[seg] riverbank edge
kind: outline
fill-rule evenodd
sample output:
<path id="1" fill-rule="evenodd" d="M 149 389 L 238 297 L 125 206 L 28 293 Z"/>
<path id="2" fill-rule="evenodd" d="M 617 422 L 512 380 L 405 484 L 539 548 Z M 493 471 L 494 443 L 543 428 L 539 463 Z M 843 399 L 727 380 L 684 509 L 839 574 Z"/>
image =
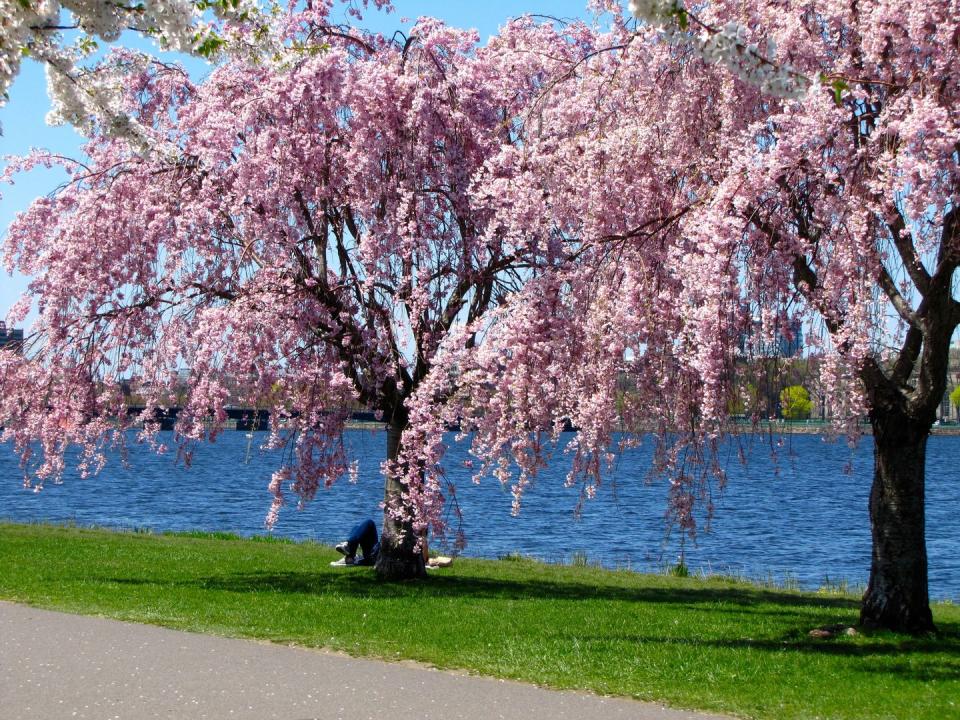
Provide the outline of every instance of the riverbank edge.
<path id="1" fill-rule="evenodd" d="M 771 434 L 776 435 L 805 434 L 820 435 L 827 437 L 839 437 L 838 433 L 830 427 L 829 423 L 797 421 L 765 421 L 755 424 L 751 423 L 735 424 L 730 435 L 760 434 L 765 435 Z M 382 431 L 386 428 L 385 424 L 374 422 L 348 422 L 345 426 L 346 430 Z M 931 428 L 930 434 L 940 436 L 960 436 L 960 424 L 948 424 L 946 425 L 936 425 Z M 858 432 L 863 435 L 872 435 L 872 427 L 868 424 L 863 424 L 858 427 Z M 645 434 L 652 431 L 644 430 L 640 433 Z M 621 428 L 621 432 L 627 431 Z"/>
<path id="2" fill-rule="evenodd" d="M 818 422 L 807 423 L 803 421 L 765 421 L 756 425 L 749 423 L 735 426 L 735 434 L 765 434 L 780 435 L 801 434 L 822 435 L 826 437 L 839 437 L 838 433 L 830 428 L 829 424 Z M 948 425 L 934 425 L 929 434 L 939 436 L 960 436 L 960 424 L 950 424 Z M 858 427 L 858 432 L 863 435 L 872 435 L 872 427 L 868 424 L 863 424 Z"/>
<path id="3" fill-rule="evenodd" d="M 764 435 L 778 435 L 805 434 L 822 435 L 828 438 L 841 436 L 829 423 L 818 421 L 795 421 L 766 420 L 756 423 L 745 421 L 735 422 L 727 429 L 727 435 L 732 436 L 757 434 Z M 343 426 L 345 431 L 385 431 L 387 427 L 384 423 L 375 421 L 357 421 L 349 420 Z M 960 436 L 960 423 L 935 425 L 931 428 L 930 435 Z M 253 429 L 239 426 L 235 420 L 224 424 L 221 430 L 229 432 L 269 432 L 266 428 Z M 657 431 L 653 427 L 630 431 L 620 425 L 618 432 L 623 433 L 632 432 L 637 435 L 653 434 Z M 856 430 L 861 435 L 872 435 L 872 427 L 867 423 L 861 423 Z M 573 427 L 562 432 L 576 432 Z M 143 429 L 139 425 L 132 429 Z M 451 432 L 456 432 L 456 428 L 451 428 Z"/>
<path id="4" fill-rule="evenodd" d="M 453 567 L 436 572 L 424 583 L 379 584 L 367 568 L 335 569 L 328 562 L 339 555 L 324 545 L 267 537 L 246 539 L 217 533 L 135 533 L 59 526 L 0 524 L 0 598 L 80 614 L 92 614 L 198 632 L 326 648 L 358 656 L 403 660 L 563 689 L 577 689 L 757 718 L 888 718 L 890 708 L 911 708 L 911 718 L 942 718 L 951 712 L 948 699 L 960 694 L 960 607 L 946 602 L 932 606 L 943 637 L 919 639 L 893 635 L 836 632 L 856 624 L 857 600 L 850 594 L 773 589 L 723 576 L 689 577 L 607 570 L 588 565 L 551 565 L 516 556 L 498 560 L 457 559 Z M 809 631 L 829 627 L 826 637 L 809 636 Z M 863 658 L 870 658 L 872 671 L 864 677 Z M 900 678 L 903 662 L 915 669 Z M 850 703 L 851 695 L 867 704 Z"/>

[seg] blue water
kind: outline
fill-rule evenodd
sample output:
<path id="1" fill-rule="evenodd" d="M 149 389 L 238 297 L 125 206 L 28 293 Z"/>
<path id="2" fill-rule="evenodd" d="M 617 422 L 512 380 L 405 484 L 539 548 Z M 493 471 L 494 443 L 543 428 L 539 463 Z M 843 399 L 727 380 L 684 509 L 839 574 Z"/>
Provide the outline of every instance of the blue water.
<path id="1" fill-rule="evenodd" d="M 768 436 L 743 436 L 750 462 L 743 467 L 731 449 L 725 466 L 730 476 L 726 491 L 715 497 L 716 513 L 709 532 L 700 531 L 695 545 L 687 541 L 683 550 L 690 570 L 731 573 L 818 588 L 826 579 L 864 585 L 869 571 L 870 539 L 867 504 L 872 466 L 872 439 L 866 436 L 855 450 L 811 435 L 786 436 L 781 447 L 773 448 Z M 39 494 L 21 487 L 19 463 L 7 446 L 0 446 L 0 518 L 18 522 L 48 521 L 161 531 L 194 529 L 228 531 L 246 535 L 261 533 L 270 498 L 265 488 L 279 455 L 258 450 L 266 435 L 227 432 L 215 444 L 198 447 L 189 470 L 176 463 L 174 455 L 157 456 L 144 446 L 131 446 L 128 468 L 114 458 L 98 478 L 84 479 L 68 475 L 62 485 L 49 485 Z M 665 535 L 665 484 L 645 482 L 652 448 L 649 442 L 621 456 L 598 495 L 576 520 L 577 489 L 562 487 L 567 466 L 560 460 L 547 469 L 527 492 L 520 517 L 510 516 L 511 495 L 492 478 L 474 486 L 460 463 L 467 457 L 464 446 L 454 444 L 448 454 L 447 473 L 456 484 L 468 543 L 464 555 L 490 557 L 519 553 L 552 561 L 571 561 L 575 555 L 610 567 L 655 570 L 676 562 L 680 549 L 680 534 Z M 383 490 L 379 469 L 386 443 L 383 432 L 355 431 L 347 433 L 347 443 L 360 464 L 360 479 L 354 486 L 345 479 L 323 492 L 303 511 L 286 507 L 275 530 L 275 535 L 333 543 L 341 539 L 352 523 L 377 513 Z M 960 602 L 960 438 L 936 436 L 929 440 L 927 474 L 927 535 L 931 597 Z"/>

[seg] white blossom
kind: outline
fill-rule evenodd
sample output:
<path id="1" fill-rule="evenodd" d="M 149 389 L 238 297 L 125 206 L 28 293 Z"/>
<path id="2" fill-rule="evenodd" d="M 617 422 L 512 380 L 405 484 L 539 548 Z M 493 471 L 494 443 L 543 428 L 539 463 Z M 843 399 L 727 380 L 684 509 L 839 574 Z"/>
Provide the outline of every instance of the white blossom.
<path id="1" fill-rule="evenodd" d="M 804 96 L 815 82 L 787 64 L 776 62 L 776 45 L 770 41 L 764 51 L 749 41 L 749 30 L 732 20 L 719 29 L 698 22 L 703 30 L 697 35 L 681 31 L 686 29 L 690 18 L 697 19 L 685 9 L 682 0 L 630 0 L 628 7 L 630 13 L 639 20 L 659 30 L 669 42 L 686 44 L 708 63 L 722 64 L 741 79 L 757 86 L 766 93 L 786 98 L 798 98 Z"/>
<path id="2" fill-rule="evenodd" d="M 43 0 L 39 2 L 21 2 L 17 0 L 0 0 L 0 107 L 7 101 L 9 89 L 20 71 L 22 59 L 28 56 L 45 65 L 51 108 L 46 120 L 52 124 L 72 124 L 82 131 L 88 131 L 94 121 L 102 122 L 112 133 L 130 136 L 141 144 L 148 142 L 147 135 L 125 116 L 120 107 L 121 94 L 116 74 L 102 68 L 94 72 L 80 66 L 80 59 L 92 49 L 91 40 L 98 39 L 110 43 L 115 42 L 124 30 L 131 29 L 153 38 L 161 49 L 209 56 L 217 52 L 220 43 L 208 43 L 218 29 L 204 19 L 199 4 L 194 0 L 154 0 L 105 2 L 101 0 Z M 212 3 L 209 8 L 219 20 L 228 23 L 255 22 L 264 24 L 264 17 L 256 0 L 240 0 L 236 3 Z M 67 45 L 59 28 L 76 26 L 83 34 L 75 45 Z M 265 33 L 264 42 L 276 42 Z"/>

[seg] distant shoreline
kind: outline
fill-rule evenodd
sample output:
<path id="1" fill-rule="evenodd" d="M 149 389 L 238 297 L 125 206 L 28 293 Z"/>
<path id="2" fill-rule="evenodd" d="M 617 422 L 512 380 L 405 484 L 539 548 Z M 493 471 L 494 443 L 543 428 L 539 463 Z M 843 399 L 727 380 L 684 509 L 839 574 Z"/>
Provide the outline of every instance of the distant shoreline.
<path id="1" fill-rule="evenodd" d="M 735 430 L 732 434 L 781 434 L 786 435 L 795 434 L 830 435 L 830 425 L 823 423 L 817 423 L 764 421 L 756 425 L 748 423 L 734 425 Z M 942 436 L 960 436 L 960 424 L 950 424 L 948 425 L 936 425 L 931 428 L 931 435 Z M 385 424 L 376 422 L 348 422 L 345 426 L 345 430 L 364 430 L 371 431 L 384 430 Z M 859 428 L 864 435 L 872 435 L 872 429 L 868 423 Z"/>
<path id="2" fill-rule="evenodd" d="M 803 421 L 788 422 L 784 421 L 764 421 L 756 425 L 745 423 L 735 425 L 737 432 L 747 434 L 766 434 L 770 433 L 787 435 L 794 434 L 831 435 L 831 428 L 829 424 L 821 422 L 815 422 L 807 423 Z M 960 436 L 960 425 L 955 424 L 936 425 L 931 428 L 931 435 L 952 436 Z M 863 435 L 872 435 L 871 425 L 864 423 L 859 428 Z"/>
<path id="3" fill-rule="evenodd" d="M 756 424 L 745 422 L 734 423 L 728 435 L 763 434 L 788 435 L 794 434 L 817 435 L 838 435 L 831 432 L 830 424 L 821 422 L 787 421 L 762 421 Z M 350 431 L 381 431 L 386 429 L 386 423 L 371 421 L 349 421 L 344 424 L 344 429 Z M 960 424 L 953 423 L 946 425 L 936 425 L 931 428 L 931 435 L 944 436 L 960 436 Z M 267 428 L 258 429 L 238 428 L 229 421 L 223 429 L 229 432 L 268 432 Z M 863 435 L 872 435 L 872 429 L 869 424 L 862 424 L 859 429 Z M 639 431 L 643 434 L 654 433 L 651 429 Z M 628 432 L 621 428 L 619 432 Z M 564 432 L 573 432 L 573 430 L 564 430 Z"/>

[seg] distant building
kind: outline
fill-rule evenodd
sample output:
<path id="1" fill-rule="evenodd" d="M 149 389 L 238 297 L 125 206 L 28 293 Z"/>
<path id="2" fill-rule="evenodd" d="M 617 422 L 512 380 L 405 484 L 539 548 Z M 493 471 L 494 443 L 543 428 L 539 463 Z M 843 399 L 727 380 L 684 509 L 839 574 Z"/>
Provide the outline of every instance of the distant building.
<path id="1" fill-rule="evenodd" d="M 944 392 L 939 411 L 939 417 L 940 421 L 949 421 L 954 413 L 953 412 L 952 405 L 950 399 L 950 393 L 952 388 L 948 387 Z"/>
<path id="2" fill-rule="evenodd" d="M 799 317 L 794 317 L 789 322 L 788 327 L 786 332 L 777 332 L 775 341 L 778 356 L 788 358 L 796 357 L 801 354 L 803 347 L 803 334 L 802 323 Z"/>
<path id="3" fill-rule="evenodd" d="M 739 350 L 741 355 L 751 358 L 767 357 L 772 358 L 791 358 L 799 356 L 803 349 L 803 335 L 802 322 L 799 317 L 793 317 L 785 329 L 776 331 L 772 339 L 766 339 L 762 337 L 760 320 L 754 320 L 750 330 L 741 334 L 739 341 Z"/>
<path id="4" fill-rule="evenodd" d="M 22 329 L 8 328 L 5 322 L 0 319 L 0 349 L 10 349 L 16 352 L 22 352 L 24 337 Z"/>

